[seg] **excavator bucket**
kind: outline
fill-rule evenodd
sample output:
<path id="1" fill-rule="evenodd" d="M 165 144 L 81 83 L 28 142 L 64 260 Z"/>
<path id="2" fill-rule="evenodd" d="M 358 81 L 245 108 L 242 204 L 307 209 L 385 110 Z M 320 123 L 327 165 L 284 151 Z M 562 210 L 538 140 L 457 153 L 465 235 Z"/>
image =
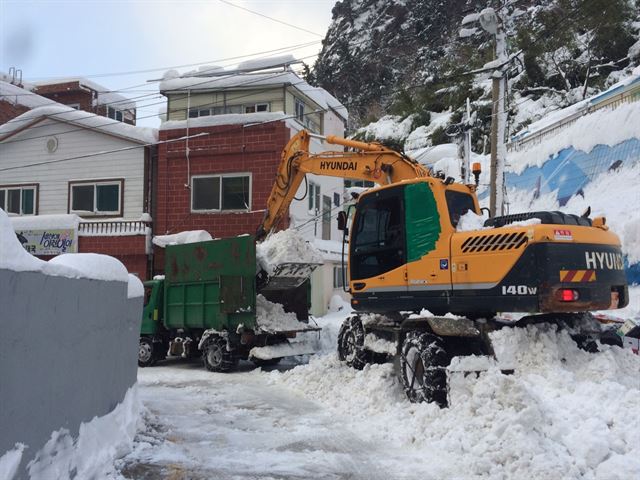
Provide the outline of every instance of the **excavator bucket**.
<path id="1" fill-rule="evenodd" d="M 294 289 L 302 285 L 305 281 L 309 279 L 312 273 L 319 264 L 313 263 L 300 263 L 291 262 L 278 265 L 275 269 L 273 275 L 269 276 L 266 284 L 261 289 L 261 291 L 268 291 Z"/>
<path id="2" fill-rule="evenodd" d="M 303 321 L 308 320 L 309 316 L 310 296 L 310 278 L 312 273 L 319 264 L 313 263 L 300 263 L 291 262 L 279 264 L 274 270 L 273 275 L 268 276 L 263 270 L 258 276 L 258 292 L 264 296 L 269 301 L 282 304 L 285 310 L 296 313 L 298 320 Z"/>

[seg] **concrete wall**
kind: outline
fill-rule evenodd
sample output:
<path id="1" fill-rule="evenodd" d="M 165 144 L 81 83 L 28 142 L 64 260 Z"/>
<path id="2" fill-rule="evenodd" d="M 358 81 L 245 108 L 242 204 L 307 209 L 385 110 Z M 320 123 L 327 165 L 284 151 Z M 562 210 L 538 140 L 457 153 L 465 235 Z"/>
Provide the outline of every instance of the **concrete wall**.
<path id="1" fill-rule="evenodd" d="M 29 446 L 23 455 L 21 474 L 25 476 L 25 467 L 55 431 L 65 427 L 76 437 L 81 423 L 109 413 L 122 401 L 127 390 L 136 382 L 138 341 L 141 316 L 142 297 L 127 299 L 127 283 L 122 282 L 64 278 L 31 272 L 16 272 L 0 269 L 0 442 L 0 454 L 12 449 L 17 441 Z"/>

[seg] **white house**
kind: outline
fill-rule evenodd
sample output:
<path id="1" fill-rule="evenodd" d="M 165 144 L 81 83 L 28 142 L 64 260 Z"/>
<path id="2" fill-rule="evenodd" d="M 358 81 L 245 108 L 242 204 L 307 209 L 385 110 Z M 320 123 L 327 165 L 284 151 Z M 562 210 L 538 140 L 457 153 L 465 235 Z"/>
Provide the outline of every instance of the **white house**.
<path id="1" fill-rule="evenodd" d="M 111 254 L 121 259 L 129 269 L 144 278 L 147 274 L 146 225 L 151 204 L 150 176 L 153 146 L 158 138 L 154 129 L 136 127 L 114 120 L 61 105 L 34 108 L 0 126 L 0 207 L 13 216 L 39 216 L 74 214 L 82 218 L 78 228 L 79 250 Z M 53 228 L 49 221 L 47 228 Z"/>

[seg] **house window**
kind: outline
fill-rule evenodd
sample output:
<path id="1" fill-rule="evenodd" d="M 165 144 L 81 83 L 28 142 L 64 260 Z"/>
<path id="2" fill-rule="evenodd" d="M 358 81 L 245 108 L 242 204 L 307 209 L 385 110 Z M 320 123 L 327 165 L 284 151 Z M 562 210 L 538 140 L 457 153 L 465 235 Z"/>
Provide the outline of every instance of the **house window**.
<path id="1" fill-rule="evenodd" d="M 37 185 L 16 185 L 14 186 L 0 186 L 0 208 L 10 214 L 19 215 L 33 215 L 36 213 L 37 191 Z"/>
<path id="2" fill-rule="evenodd" d="M 334 192 L 333 197 L 333 202 L 335 207 L 339 207 L 340 205 L 341 200 L 340 199 L 340 194 L 336 192 Z"/>
<path id="3" fill-rule="evenodd" d="M 295 116 L 297 120 L 304 123 L 305 109 L 305 104 L 300 99 L 296 98 L 295 99 Z"/>
<path id="4" fill-rule="evenodd" d="M 245 105 L 245 113 L 266 112 L 270 111 L 270 104 L 268 103 L 258 103 L 250 105 Z"/>
<path id="5" fill-rule="evenodd" d="M 343 288 L 344 284 L 343 279 L 343 268 L 340 266 L 334 266 L 333 271 L 333 288 L 335 289 L 339 288 Z"/>
<path id="6" fill-rule="evenodd" d="M 72 104 L 67 104 L 67 106 L 77 110 L 80 110 L 80 104 L 78 103 L 74 103 Z"/>
<path id="7" fill-rule="evenodd" d="M 70 213 L 77 213 L 81 215 L 93 214 L 98 215 L 122 215 L 122 202 L 123 180 L 106 180 L 104 181 L 78 182 L 70 182 L 69 187 L 70 194 L 69 203 L 69 209 Z"/>
<path id="8" fill-rule="evenodd" d="M 250 210 L 251 200 L 251 175 L 246 173 L 240 174 L 229 174 L 205 176 L 198 176 L 192 177 L 191 200 L 191 211 L 227 211 Z"/>
<path id="9" fill-rule="evenodd" d="M 308 202 L 308 209 L 310 213 L 315 214 L 319 213 L 320 205 L 320 185 L 310 182 L 309 181 Z"/>
<path id="10" fill-rule="evenodd" d="M 107 117 L 121 122 L 123 121 L 123 112 L 111 106 L 107 106 Z"/>

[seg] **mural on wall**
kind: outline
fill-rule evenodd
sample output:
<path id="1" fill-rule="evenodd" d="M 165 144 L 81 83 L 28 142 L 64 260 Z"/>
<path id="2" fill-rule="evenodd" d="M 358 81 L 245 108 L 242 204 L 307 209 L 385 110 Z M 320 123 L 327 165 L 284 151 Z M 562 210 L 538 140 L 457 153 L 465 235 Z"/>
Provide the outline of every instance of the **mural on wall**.
<path id="1" fill-rule="evenodd" d="M 599 175 L 626 165 L 635 165 L 640 163 L 640 139 L 632 138 L 614 146 L 598 145 L 588 153 L 570 147 L 562 150 L 554 157 L 550 158 L 540 167 L 529 167 L 520 174 L 509 172 L 505 173 L 505 182 L 507 187 L 522 190 L 534 191 L 534 198 L 556 191 L 559 205 L 564 207 L 573 195 L 579 195 L 588 183 L 595 180 Z M 629 283 L 640 283 L 640 263 L 630 264 L 625 256 L 625 268 Z"/>
<path id="2" fill-rule="evenodd" d="M 554 157 L 545 162 L 541 167 L 529 167 L 520 174 L 506 172 L 505 181 L 508 187 L 523 190 L 535 191 L 535 197 L 556 191 L 560 206 L 565 205 L 572 196 L 580 193 L 585 186 L 599 175 L 609 170 L 617 169 L 623 165 L 635 164 L 640 161 L 640 139 L 632 138 L 611 147 L 606 145 L 598 145 L 589 153 L 577 150 L 572 147 L 562 150 Z"/>

